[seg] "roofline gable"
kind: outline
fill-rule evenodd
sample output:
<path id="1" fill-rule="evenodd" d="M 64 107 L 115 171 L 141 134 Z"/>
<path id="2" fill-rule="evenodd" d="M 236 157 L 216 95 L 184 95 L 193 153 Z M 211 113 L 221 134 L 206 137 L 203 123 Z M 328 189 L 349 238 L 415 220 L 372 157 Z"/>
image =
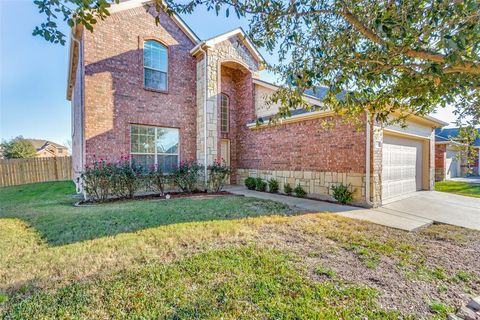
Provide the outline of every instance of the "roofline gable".
<path id="1" fill-rule="evenodd" d="M 112 4 L 109 9 L 109 13 L 113 13 L 144 6 L 155 2 L 151 0 L 127 0 L 116 4 Z M 195 45 L 201 41 L 193 31 L 178 14 L 174 13 L 170 16 L 177 25 L 187 36 Z M 167 4 L 164 2 L 165 6 Z"/>
<path id="2" fill-rule="evenodd" d="M 69 102 L 72 98 L 72 94 L 77 70 L 79 45 L 78 42 L 82 40 L 83 28 L 84 27 L 76 24 L 71 28 L 70 39 L 69 58 L 67 76 L 67 88 L 66 97 Z M 109 13 L 113 13 L 140 7 L 155 2 L 151 0 L 128 0 L 116 4 L 112 4 L 109 9 Z M 175 23 L 194 44 L 198 44 L 200 40 L 190 27 L 189 27 L 177 13 L 173 13 L 170 17 Z"/>
<path id="3" fill-rule="evenodd" d="M 242 28 L 240 27 L 224 33 L 223 33 L 208 39 L 202 41 L 195 46 L 190 52 L 194 57 L 198 53 L 202 51 L 203 48 L 207 47 L 212 47 L 219 43 L 220 43 L 232 37 L 237 36 L 241 39 L 245 46 L 252 55 L 257 62 L 261 65 L 265 65 L 265 59 L 257 49 L 251 40 Z"/>

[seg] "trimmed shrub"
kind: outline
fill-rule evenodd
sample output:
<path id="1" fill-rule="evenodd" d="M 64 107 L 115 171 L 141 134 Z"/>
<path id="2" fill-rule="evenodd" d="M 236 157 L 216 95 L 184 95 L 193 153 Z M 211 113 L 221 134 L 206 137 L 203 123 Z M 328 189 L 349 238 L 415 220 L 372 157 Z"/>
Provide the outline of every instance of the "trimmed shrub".
<path id="1" fill-rule="evenodd" d="M 251 190 L 255 190 L 256 186 L 256 179 L 253 177 L 247 177 L 244 182 L 246 187 L 247 187 L 247 189 Z"/>
<path id="2" fill-rule="evenodd" d="M 287 182 L 284 186 L 284 193 L 288 194 L 286 195 L 291 195 L 293 191 L 293 190 L 292 186 L 288 183 Z"/>
<path id="3" fill-rule="evenodd" d="M 147 176 L 147 180 L 149 188 L 150 189 L 155 192 L 162 196 L 164 195 L 165 186 L 168 182 L 169 180 L 169 176 L 165 174 L 164 173 L 162 169 L 160 167 L 156 166 L 157 167 L 152 167 Z"/>
<path id="4" fill-rule="evenodd" d="M 91 200 L 96 201 L 105 201 L 109 196 L 112 190 L 112 181 L 111 177 L 114 170 L 114 165 L 110 164 L 103 160 L 99 161 L 95 161 L 92 166 L 87 166 L 81 174 L 81 180 L 82 186 L 85 192 Z"/>
<path id="5" fill-rule="evenodd" d="M 202 171 L 202 166 L 195 162 L 182 162 L 174 171 L 171 176 L 174 184 L 180 188 L 182 192 L 187 193 L 192 193 L 197 190 L 197 186 L 201 171 Z"/>
<path id="6" fill-rule="evenodd" d="M 267 187 L 267 182 L 265 182 L 262 178 L 258 177 L 257 179 L 256 177 L 256 190 L 258 191 L 262 191 L 262 192 L 266 191 Z"/>
<path id="7" fill-rule="evenodd" d="M 277 180 L 273 178 L 268 180 L 268 191 L 271 193 L 277 193 L 279 189 L 279 185 L 278 180 Z"/>
<path id="8" fill-rule="evenodd" d="M 144 182 L 145 171 L 143 167 L 139 165 L 134 161 L 131 162 L 125 159 L 112 166 L 111 178 L 112 186 L 112 193 L 116 196 L 122 198 L 133 198 L 136 192 L 141 188 L 145 181 Z"/>
<path id="9" fill-rule="evenodd" d="M 339 183 L 341 184 L 335 186 L 335 185 L 331 186 L 331 188 L 333 192 L 333 196 L 339 203 L 344 204 L 348 204 L 352 202 L 353 200 L 353 191 L 350 184 L 346 185 L 343 184 L 343 183 Z"/>
<path id="10" fill-rule="evenodd" d="M 296 197 L 300 197 L 301 198 L 305 197 L 307 193 L 299 183 L 294 189 L 293 191 Z"/>
<path id="11" fill-rule="evenodd" d="M 210 190 L 214 192 L 218 192 L 222 190 L 225 184 L 227 179 L 231 175 L 231 170 L 223 160 L 223 162 L 215 161 L 212 165 L 208 166 L 209 173 L 209 177 L 208 184 Z"/>

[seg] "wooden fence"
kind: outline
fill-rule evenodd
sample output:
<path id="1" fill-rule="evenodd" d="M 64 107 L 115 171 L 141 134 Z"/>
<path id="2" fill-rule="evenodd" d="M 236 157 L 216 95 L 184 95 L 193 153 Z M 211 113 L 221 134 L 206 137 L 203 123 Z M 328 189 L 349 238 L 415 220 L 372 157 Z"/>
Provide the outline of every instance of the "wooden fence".
<path id="1" fill-rule="evenodd" d="M 22 159 L 16 159 L 0 160 L 0 187 L 17 185 L 30 183 L 50 181 L 59 181 L 72 179 L 72 160 L 70 156 L 68 157 L 56 157 L 44 158 Z"/>

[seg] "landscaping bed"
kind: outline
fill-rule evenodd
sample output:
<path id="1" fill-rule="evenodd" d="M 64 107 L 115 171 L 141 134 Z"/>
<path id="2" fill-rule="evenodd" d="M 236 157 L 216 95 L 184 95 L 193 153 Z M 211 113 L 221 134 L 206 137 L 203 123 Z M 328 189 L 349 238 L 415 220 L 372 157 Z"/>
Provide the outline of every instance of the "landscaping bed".
<path id="1" fill-rule="evenodd" d="M 191 193 L 175 192 L 169 192 L 162 195 L 156 193 L 152 193 L 138 194 L 131 198 L 122 198 L 114 197 L 106 199 L 101 202 L 89 200 L 82 200 L 73 204 L 76 206 L 83 206 L 98 205 L 106 203 L 110 203 L 130 201 L 139 200 L 166 200 L 184 198 L 209 198 L 221 196 L 240 196 L 227 191 L 212 192 L 202 191 L 196 191 Z"/>

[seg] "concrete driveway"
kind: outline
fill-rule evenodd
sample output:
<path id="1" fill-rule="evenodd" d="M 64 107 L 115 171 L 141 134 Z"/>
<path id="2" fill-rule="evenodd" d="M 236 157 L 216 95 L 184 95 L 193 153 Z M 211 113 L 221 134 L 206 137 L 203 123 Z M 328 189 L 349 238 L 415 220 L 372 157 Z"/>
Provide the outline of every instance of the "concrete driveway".
<path id="1" fill-rule="evenodd" d="M 473 176 L 469 177 L 464 177 L 452 178 L 447 181 L 450 181 L 464 182 L 469 183 L 475 183 L 480 184 L 480 176 Z"/>
<path id="2" fill-rule="evenodd" d="M 469 197 L 434 191 L 422 191 L 406 195 L 399 198 L 390 200 L 387 204 L 379 208 L 344 212 L 339 213 L 340 215 L 352 218 L 360 219 L 387 226 L 404 230 L 410 231 L 427 226 L 435 222 L 449 224 L 467 228 L 480 230 L 480 198 Z"/>
<path id="3" fill-rule="evenodd" d="M 410 194 L 391 200 L 381 208 L 371 209 L 365 209 L 357 207 L 347 206 L 321 201 L 291 197 L 278 194 L 273 194 L 248 190 L 243 186 L 227 186 L 226 190 L 236 194 L 281 202 L 290 206 L 294 206 L 312 212 L 332 212 L 342 216 L 369 221 L 378 224 L 399 229 L 410 231 L 427 226 L 435 222 L 450 224 L 468 228 L 480 230 L 480 198 L 475 198 L 433 191 L 423 191 Z"/>
<path id="4" fill-rule="evenodd" d="M 480 230 L 480 198 L 469 197 L 441 192 L 431 191 L 415 192 L 411 197 L 389 203 L 383 206 L 384 209 L 392 210 L 404 213 L 412 216 L 431 220 L 437 222 L 460 226 L 462 227 Z"/>

